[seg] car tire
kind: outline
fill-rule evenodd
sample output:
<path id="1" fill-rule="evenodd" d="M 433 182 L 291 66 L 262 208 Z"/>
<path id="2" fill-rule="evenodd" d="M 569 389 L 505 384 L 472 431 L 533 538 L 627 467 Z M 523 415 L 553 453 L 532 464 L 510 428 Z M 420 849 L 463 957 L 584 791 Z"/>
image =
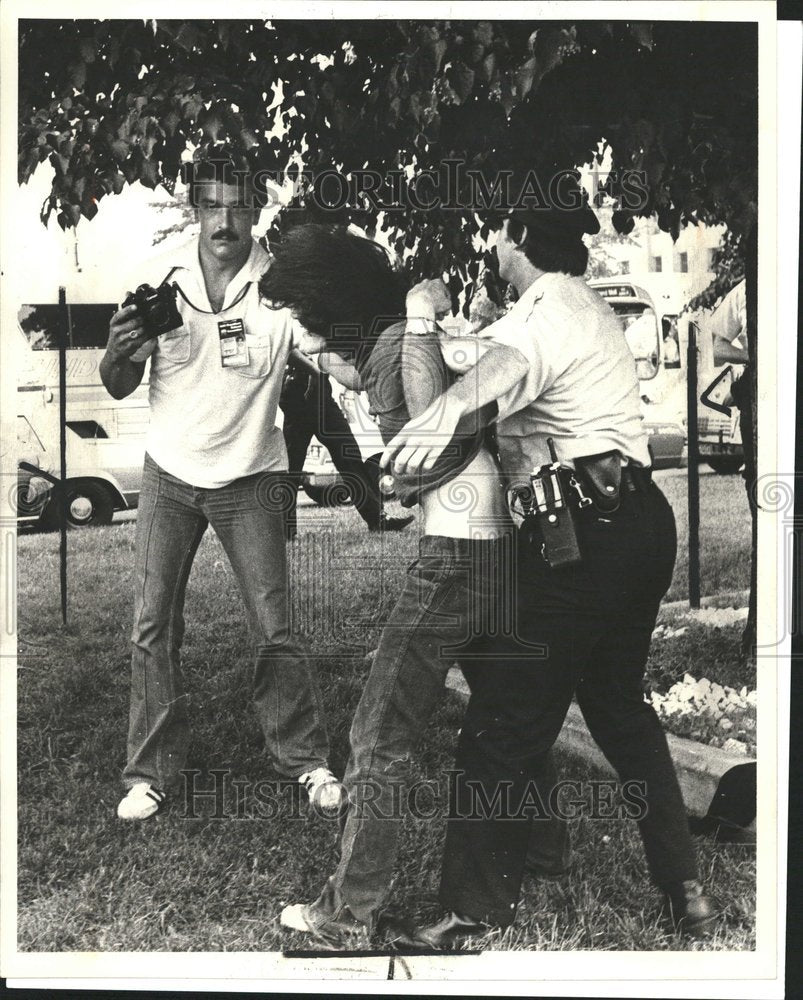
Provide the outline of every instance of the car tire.
<path id="1" fill-rule="evenodd" d="M 66 481 L 67 498 L 67 525 L 70 530 L 111 524 L 114 511 L 114 499 L 109 489 L 101 483 L 90 480 Z M 56 497 L 52 495 L 51 499 L 42 515 L 41 523 L 45 530 L 59 530 L 59 512 Z"/>
<path id="2" fill-rule="evenodd" d="M 738 473 L 744 463 L 744 457 L 736 455 L 718 455 L 716 456 L 710 456 L 706 458 L 707 463 L 717 474 L 726 475 L 730 475 Z"/>

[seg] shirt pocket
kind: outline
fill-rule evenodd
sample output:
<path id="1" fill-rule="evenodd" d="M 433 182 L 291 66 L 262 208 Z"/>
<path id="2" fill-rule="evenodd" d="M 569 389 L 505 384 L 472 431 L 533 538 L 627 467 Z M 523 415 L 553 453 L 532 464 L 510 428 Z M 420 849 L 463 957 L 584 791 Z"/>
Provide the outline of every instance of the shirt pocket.
<path id="1" fill-rule="evenodd" d="M 159 361 L 171 365 L 181 365 L 189 361 L 191 350 L 191 339 L 189 330 L 185 326 L 158 336 L 157 349 Z"/>
<path id="2" fill-rule="evenodd" d="M 248 365 L 233 367 L 229 370 L 242 377 L 253 379 L 259 379 L 267 377 L 272 368 L 271 345 L 269 338 L 246 334 L 245 339 L 248 352 Z"/>

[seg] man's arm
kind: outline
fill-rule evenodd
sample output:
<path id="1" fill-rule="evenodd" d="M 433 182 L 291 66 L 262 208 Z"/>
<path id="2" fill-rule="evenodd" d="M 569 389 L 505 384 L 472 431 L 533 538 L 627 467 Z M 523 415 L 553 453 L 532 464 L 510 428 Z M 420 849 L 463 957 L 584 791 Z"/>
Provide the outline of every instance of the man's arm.
<path id="1" fill-rule="evenodd" d="M 418 417 L 443 394 L 447 387 L 438 336 L 434 330 L 421 335 L 406 330 L 402 340 L 401 373 L 405 404 L 411 418 Z"/>
<path id="2" fill-rule="evenodd" d="M 407 423 L 386 447 L 379 463 L 385 469 L 393 461 L 393 473 L 414 475 L 430 471 L 453 436 L 461 419 L 496 401 L 526 377 L 530 366 L 525 356 L 514 347 L 491 342 L 486 352 L 474 366 L 466 371 L 464 376 Z M 434 332 L 437 317 L 446 313 L 451 306 L 451 296 L 442 281 L 429 279 L 421 282 L 410 290 L 406 300 L 407 326 L 414 329 L 417 335 L 428 328 Z"/>
<path id="3" fill-rule="evenodd" d="M 360 375 L 355 366 L 333 351 L 324 351 L 318 357 L 319 368 L 325 374 L 331 375 L 345 388 L 359 392 L 362 390 Z"/>
<path id="4" fill-rule="evenodd" d="M 122 399 L 134 392 L 141 382 L 144 374 L 145 362 L 132 360 L 132 355 L 151 339 L 144 331 L 136 304 L 119 310 L 112 316 L 107 346 L 99 367 L 102 382 L 111 396 L 116 399 Z"/>
<path id="5" fill-rule="evenodd" d="M 416 417 L 410 420 L 386 447 L 379 464 L 385 468 L 393 461 L 393 471 L 399 474 L 413 474 L 430 471 L 455 432 L 458 424 L 462 418 L 497 400 L 516 386 L 528 374 L 529 366 L 523 354 L 509 346 L 490 344 L 486 353 L 475 366 Z"/>
<path id="6" fill-rule="evenodd" d="M 744 349 L 735 345 L 723 337 L 718 335 L 714 335 L 713 340 L 713 357 L 715 366 L 718 366 L 729 363 L 734 364 L 748 364 L 748 352 Z"/>

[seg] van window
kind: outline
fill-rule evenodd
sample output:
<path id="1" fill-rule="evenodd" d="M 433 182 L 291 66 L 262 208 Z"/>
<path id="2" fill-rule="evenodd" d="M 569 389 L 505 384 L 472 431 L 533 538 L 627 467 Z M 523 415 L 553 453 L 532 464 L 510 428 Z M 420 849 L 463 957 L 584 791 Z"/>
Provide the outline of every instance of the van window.
<path id="1" fill-rule="evenodd" d="M 40 304 L 21 305 L 18 315 L 18 323 L 32 349 L 37 350 L 58 350 L 59 313 L 58 305 Z"/>
<path id="2" fill-rule="evenodd" d="M 116 310 L 116 305 L 103 303 L 68 305 L 69 331 L 67 349 L 90 349 L 105 348 L 108 340 L 109 324 L 111 317 Z M 60 325 L 59 306 L 55 304 L 26 304 L 21 307 L 18 314 L 18 322 L 31 348 L 35 350 L 57 350 Z"/>
<path id="3" fill-rule="evenodd" d="M 105 348 L 108 340 L 110 320 L 117 308 L 115 304 L 84 304 L 69 306 L 70 320 L 70 348 Z"/>

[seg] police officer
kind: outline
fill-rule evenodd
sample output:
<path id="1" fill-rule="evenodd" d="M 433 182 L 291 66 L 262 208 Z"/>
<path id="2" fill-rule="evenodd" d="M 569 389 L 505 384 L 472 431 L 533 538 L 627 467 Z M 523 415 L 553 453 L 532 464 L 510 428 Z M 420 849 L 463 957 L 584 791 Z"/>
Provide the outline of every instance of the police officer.
<path id="1" fill-rule="evenodd" d="M 524 644 L 519 669 L 478 678 L 488 690 L 476 691 L 460 737 L 457 770 L 486 786 L 486 796 L 493 796 L 503 761 L 495 760 L 488 748 L 507 746 L 513 820 L 471 820 L 470 782 L 460 786 L 447 833 L 440 897 L 447 914 L 438 924 L 418 931 L 419 944 L 446 948 L 470 935 L 509 925 L 515 919 L 531 821 L 524 810 L 514 811 L 558 735 L 574 695 L 594 738 L 624 782 L 643 791 L 642 807 L 635 809 L 651 876 L 664 893 L 667 911 L 676 929 L 698 937 L 708 934 L 718 919 L 714 901 L 703 894 L 681 793 L 660 721 L 643 696 L 642 679 L 660 601 L 670 585 L 677 547 L 672 509 L 651 477 L 650 458 L 641 416 L 635 366 L 622 329 L 611 309 L 582 279 L 589 257 L 581 235 L 600 230 L 596 217 L 582 202 L 577 209 L 516 210 L 505 220 L 495 248 L 500 278 L 513 285 L 520 297 L 509 313 L 484 331 L 483 354 L 474 367 L 388 445 L 381 462 L 402 475 L 430 470 L 463 415 L 496 400 L 498 404 L 497 438 L 502 471 L 509 487 L 529 483 L 532 471 L 551 461 L 550 438 L 561 465 L 571 470 L 579 487 L 573 519 L 582 562 L 556 567 L 547 562 L 549 535 L 529 517 L 518 537 L 517 570 L 518 639 Z"/>

